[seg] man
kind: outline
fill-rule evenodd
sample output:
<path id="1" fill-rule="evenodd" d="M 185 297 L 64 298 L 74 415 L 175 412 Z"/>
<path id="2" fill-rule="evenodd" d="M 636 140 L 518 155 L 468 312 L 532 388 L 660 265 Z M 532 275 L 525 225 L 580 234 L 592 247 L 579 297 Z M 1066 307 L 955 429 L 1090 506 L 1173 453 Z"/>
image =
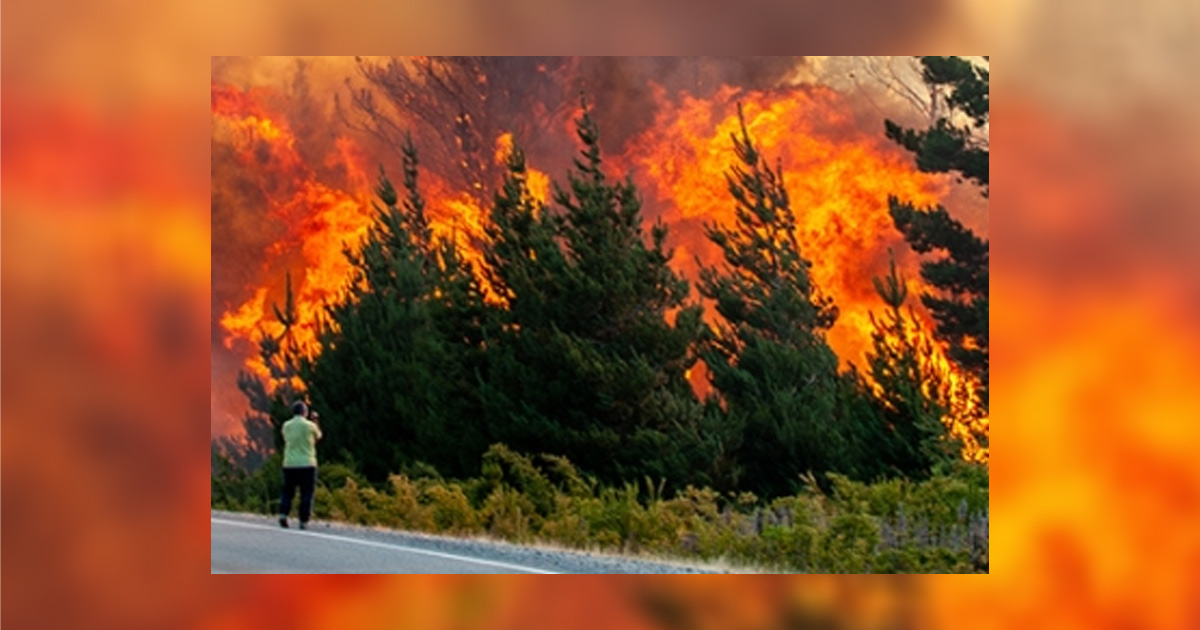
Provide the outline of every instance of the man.
<path id="1" fill-rule="evenodd" d="M 316 421 L 318 417 L 316 413 L 312 413 L 312 420 L 307 419 L 308 409 L 304 402 L 296 401 L 292 407 L 294 417 L 282 424 L 282 432 L 285 444 L 283 463 L 283 491 L 281 499 L 281 515 L 279 520 L 281 527 L 288 528 L 288 519 L 295 490 L 300 487 L 300 503 L 299 507 L 300 529 L 306 529 L 311 513 L 317 468 L 315 444 L 323 435 Z"/>

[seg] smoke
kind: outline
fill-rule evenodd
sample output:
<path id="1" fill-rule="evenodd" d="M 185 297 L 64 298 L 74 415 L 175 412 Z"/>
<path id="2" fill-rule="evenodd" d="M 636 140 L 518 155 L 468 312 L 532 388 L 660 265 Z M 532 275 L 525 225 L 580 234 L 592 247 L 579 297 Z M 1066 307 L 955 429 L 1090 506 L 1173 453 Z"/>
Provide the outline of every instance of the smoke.
<path id="1" fill-rule="evenodd" d="M 594 114 L 601 129 L 603 147 L 614 154 L 621 153 L 629 139 L 654 123 L 659 103 L 655 93 L 661 90 L 672 98 L 684 93 L 706 100 L 723 86 L 734 86 L 745 89 L 762 89 L 777 86 L 806 62 L 803 57 L 694 57 L 586 57 L 580 61 L 578 75 L 567 85 L 573 93 L 586 92 L 597 106 Z"/>
<path id="2" fill-rule="evenodd" d="M 478 202 L 486 204 L 502 173 L 492 158 L 494 140 L 501 134 L 511 132 L 535 166 L 557 177 L 568 167 L 576 146 L 573 122 L 578 113 L 581 94 L 588 97 L 601 132 L 602 149 L 610 156 L 621 155 L 629 139 L 654 124 L 661 91 L 673 96 L 685 93 L 705 99 L 727 84 L 750 90 L 777 86 L 806 64 L 803 57 L 449 57 L 405 59 L 358 59 L 341 114 L 355 128 L 364 131 L 363 138 L 380 157 L 397 161 L 404 133 L 411 131 L 419 150 L 429 163 L 445 165 L 462 163 L 460 168 L 443 170 L 453 188 L 473 192 Z"/>
<path id="3" fill-rule="evenodd" d="M 247 301 L 259 287 L 267 286 L 269 299 L 277 302 L 284 291 L 284 271 L 304 267 L 294 234 L 316 208 L 302 208 L 300 215 L 280 216 L 279 211 L 309 179 L 342 190 L 354 186 L 344 160 L 330 159 L 339 153 L 332 97 L 349 63 L 339 59 L 253 58 L 213 58 L 214 122 L 211 146 L 212 291 L 210 329 L 212 372 L 212 433 L 221 434 L 236 431 L 248 405 L 236 386 L 237 373 L 256 350 L 247 342 L 230 343 L 229 332 L 220 324 L 222 317 Z M 266 119 L 291 138 L 292 156 L 261 138 L 252 137 L 233 123 Z M 241 118 L 219 110 L 221 98 L 235 101 Z M 251 159 L 247 162 L 242 153 L 247 149 Z M 241 146 L 251 140 L 254 146 Z"/>
<path id="4" fill-rule="evenodd" d="M 399 147 L 410 130 L 422 158 L 422 185 L 428 196 L 467 195 L 479 211 L 486 211 L 503 169 L 495 158 L 496 138 L 509 132 L 526 151 L 530 166 L 561 182 L 578 148 L 573 122 L 579 111 L 579 96 L 585 93 L 601 131 L 602 149 L 614 174 L 632 173 L 647 198 L 655 192 L 636 156 L 635 143 L 680 114 L 685 100 L 721 101 L 721 119 L 734 112 L 736 101 L 782 90 L 796 92 L 796 82 L 824 82 L 843 67 L 822 57 L 616 57 L 292 58 L 213 58 L 214 122 L 212 140 L 212 295 L 210 341 L 212 351 L 213 433 L 227 433 L 246 412 L 246 401 L 236 385 L 238 371 L 258 350 L 246 339 L 233 340 L 220 321 L 266 289 L 265 313 L 283 298 L 286 271 L 301 283 L 312 259 L 305 240 L 313 230 L 330 230 L 326 205 L 308 201 L 315 189 L 358 204 L 366 216 L 374 171 L 381 164 L 390 174 L 399 172 Z M 806 132 L 831 138 L 872 136 L 883 147 L 882 121 L 885 116 L 911 116 L 904 105 L 865 91 L 848 89 L 838 102 L 846 117 Z M 671 227 L 674 244 L 704 241 L 699 220 L 677 222 Z M 869 273 L 882 274 L 887 264 L 886 248 L 860 262 Z M 217 113 L 219 98 L 236 102 L 238 116 L 228 119 Z M 665 208 L 651 197 L 645 207 L 649 221 L 661 215 Z M 982 222 L 986 227 L 986 203 L 976 203 Z M 699 252 L 682 248 L 676 255 L 688 259 Z M 434 215 L 458 210 L 430 205 Z M 240 126 L 267 125 L 248 135 Z M 769 156 L 793 160 L 803 156 Z"/>

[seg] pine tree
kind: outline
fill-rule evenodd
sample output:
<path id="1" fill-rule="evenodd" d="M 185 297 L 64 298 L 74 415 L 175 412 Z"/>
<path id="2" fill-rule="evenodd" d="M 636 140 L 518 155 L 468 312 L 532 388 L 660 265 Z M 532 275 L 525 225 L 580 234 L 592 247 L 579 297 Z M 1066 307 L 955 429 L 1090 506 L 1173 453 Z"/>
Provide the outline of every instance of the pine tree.
<path id="1" fill-rule="evenodd" d="M 275 321 L 282 329 L 275 335 L 259 324 L 257 343 L 261 365 L 266 368 L 266 375 L 243 369 L 238 372 L 237 387 L 247 399 L 250 408 L 241 421 L 246 436 L 242 439 L 221 436 L 213 440 L 213 448 L 232 465 L 243 471 L 256 471 L 283 449 L 282 424 L 291 417 L 291 404 L 304 395 L 305 390 L 299 366 L 303 353 L 296 340 L 294 330 L 298 319 L 295 304 L 290 272 L 286 272 L 284 305 L 272 304 Z"/>
<path id="2" fill-rule="evenodd" d="M 467 476 L 478 474 L 482 455 L 493 440 L 483 419 L 479 388 L 486 375 L 484 351 L 484 326 L 491 308 L 487 306 L 477 270 L 460 256 L 453 237 L 432 243 L 437 255 L 437 283 L 427 307 L 433 328 L 429 337 L 432 346 L 426 362 L 436 379 L 434 388 L 429 391 L 430 400 L 424 420 L 418 427 L 417 443 L 423 451 L 414 454 L 449 476 Z"/>
<path id="3" fill-rule="evenodd" d="M 522 149 L 516 145 L 506 159 L 507 172 L 500 192 L 496 194 L 487 229 L 490 241 L 485 251 L 485 271 L 491 285 L 505 303 L 506 312 L 501 319 L 503 328 L 511 328 L 516 322 L 524 322 L 535 327 L 553 320 L 556 314 L 551 312 L 561 301 L 555 279 L 567 274 L 567 261 L 558 243 L 558 223 L 530 193 L 527 184 L 527 172 Z"/>
<path id="4" fill-rule="evenodd" d="M 980 187 L 984 198 L 989 195 L 989 152 L 986 137 L 989 120 L 989 71 L 959 57 L 919 57 L 922 68 L 922 77 L 930 89 L 933 126 L 925 130 L 906 129 L 891 121 L 885 121 L 885 132 L 888 137 L 915 154 L 917 167 L 924 172 L 939 173 L 955 172 Z"/>
<path id="5" fill-rule="evenodd" d="M 989 361 L 989 273 L 989 244 L 955 219 L 942 207 L 919 209 L 896 198 L 890 198 L 889 204 L 894 223 L 915 251 L 924 254 L 936 252 L 944 255 L 922 264 L 921 276 L 936 292 L 922 295 L 921 300 L 936 320 L 938 338 L 948 344 L 950 357 L 982 383 L 981 402 L 985 411 L 988 403 Z M 905 129 L 890 121 L 884 123 L 887 136 L 915 154 L 918 167 L 925 172 L 955 173 L 979 186 L 982 197 L 989 196 L 989 151 L 986 137 L 989 121 L 989 71 L 957 57 L 922 57 L 923 76 L 935 97 L 935 111 L 940 111 L 938 99 L 944 100 L 945 110 L 928 130 Z"/>
<path id="6" fill-rule="evenodd" d="M 943 419 L 949 411 L 950 402 L 949 382 L 934 361 L 934 349 L 927 335 L 922 334 L 921 325 L 911 310 L 906 314 L 903 309 L 908 297 L 907 281 L 899 274 L 893 258 L 888 277 L 873 279 L 876 291 L 887 306 L 885 314 L 878 318 L 871 313 L 873 349 L 868 356 L 871 377 L 876 389 L 887 431 L 879 438 L 886 447 L 879 449 L 890 472 L 917 478 L 927 476 L 937 464 L 960 458 L 961 445 L 951 442 Z"/>
<path id="7" fill-rule="evenodd" d="M 812 281 L 810 262 L 803 257 L 796 233 L 796 222 L 783 181 L 782 166 L 768 167 L 748 133 L 740 107 L 741 135 L 732 137 L 738 161 L 727 176 L 728 188 L 736 204 L 733 225 L 709 225 L 708 238 L 722 249 L 725 265 L 701 269 L 700 293 L 714 302 L 721 320 L 705 339 L 702 355 L 709 368 L 711 381 L 727 408 L 730 421 L 741 429 L 739 452 L 746 487 L 771 496 L 794 492 L 803 473 L 856 472 L 852 428 L 842 418 L 850 409 L 865 408 L 852 380 L 839 377 L 837 358 L 823 337 L 837 317 L 837 309 Z"/>
<path id="8" fill-rule="evenodd" d="M 684 375 L 695 361 L 689 350 L 701 331 L 699 307 L 685 305 L 689 284 L 670 268 L 666 226 L 655 225 L 646 239 L 638 196 L 632 181 L 609 183 L 601 167 L 598 131 L 585 105 L 576 129 L 584 148 L 568 176 L 568 189 L 555 185 L 553 212 L 531 198 L 526 187 L 523 156 L 519 149 L 512 151 L 507 176 L 492 210 L 492 241 L 487 254 L 492 282 L 508 305 L 494 323 L 488 351 L 489 377 L 484 398 L 490 424 L 513 450 L 564 455 L 581 468 L 611 483 L 649 476 L 675 482 L 696 480 L 694 456 L 700 451 L 698 427 L 704 413 Z"/>
<path id="9" fill-rule="evenodd" d="M 479 434 L 476 377 L 471 371 L 477 363 L 478 322 L 482 299 L 471 269 L 459 259 L 451 244 L 434 239 L 425 212 L 425 203 L 418 189 L 418 155 L 410 139 L 404 145 L 404 184 L 406 195 L 401 207 L 399 195 L 382 171 L 376 193 L 383 205 L 375 205 L 377 216 L 359 252 L 345 250 L 356 271 L 346 302 L 327 307 L 328 319 L 321 330 L 322 353 L 302 366 L 314 405 L 322 411 L 326 429 L 322 449 L 357 467 L 369 479 L 378 482 L 416 460 L 429 463 L 449 474 L 469 474 L 487 445 Z"/>

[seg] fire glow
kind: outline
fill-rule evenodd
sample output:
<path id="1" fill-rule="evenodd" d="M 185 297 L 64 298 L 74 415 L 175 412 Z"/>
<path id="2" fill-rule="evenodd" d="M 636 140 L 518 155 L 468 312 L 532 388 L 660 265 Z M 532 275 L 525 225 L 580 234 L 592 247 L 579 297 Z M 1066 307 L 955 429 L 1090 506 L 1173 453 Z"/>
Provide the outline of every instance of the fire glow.
<path id="1" fill-rule="evenodd" d="M 317 320 L 324 305 L 345 298 L 345 280 L 352 270 L 342 251 L 346 245 L 359 242 L 366 233 L 370 219 L 364 197 L 336 189 L 317 181 L 314 171 L 298 154 L 294 135 L 280 116 L 270 114 L 254 94 L 213 84 L 212 107 L 215 137 L 226 137 L 236 150 L 242 167 L 254 171 L 271 215 L 287 228 L 284 236 L 267 250 L 268 257 L 275 258 L 286 254 L 292 248 L 299 249 L 303 259 L 303 273 L 296 278 L 295 294 L 296 324 L 292 330 L 292 341 L 300 352 L 312 356 L 318 352 Z M 284 329 L 268 304 L 269 287 L 263 286 L 254 289 L 252 297 L 225 315 L 220 322 L 228 332 L 225 343 L 229 349 L 239 339 L 257 342 L 263 335 L 280 336 Z M 347 178 L 365 189 L 367 182 L 361 156 L 348 141 L 340 140 L 336 144 L 338 150 L 327 157 L 327 161 L 338 161 L 346 168 Z M 250 370 L 269 381 L 270 371 L 255 352 L 246 362 Z"/>
<path id="2" fill-rule="evenodd" d="M 656 199 L 664 222 L 672 227 L 678 249 L 675 262 L 694 282 L 698 275 L 694 259 L 709 267 L 720 263 L 720 250 L 703 237 L 702 224 L 734 222 L 734 202 L 729 197 L 725 176 L 733 160 L 731 136 L 738 134 L 737 102 L 743 105 L 747 128 L 764 158 L 772 165 L 781 162 L 792 208 L 796 215 L 802 252 L 811 261 L 815 283 L 838 304 L 839 316 L 827 338 L 844 365 L 852 362 L 865 370 L 874 327 L 870 315 L 885 310 L 871 279 L 887 274 L 888 252 L 906 253 L 909 248 L 891 221 L 887 201 L 890 194 L 924 207 L 936 205 L 949 191 L 947 179 L 918 172 L 904 153 L 881 148 L 882 139 L 857 130 L 837 92 L 823 88 L 797 88 L 765 92 L 744 91 L 726 87 L 709 100 L 682 96 L 677 105 L 660 92 L 657 123 L 633 141 L 624 157 L 643 173 L 644 191 Z M 915 296 L 927 289 L 919 276 L 919 260 L 914 256 L 900 257 L 901 271 L 909 283 L 910 303 L 921 325 L 911 342 L 933 347 L 931 371 L 941 376 L 953 410 L 952 433 L 967 442 L 966 456 L 986 460 L 987 450 L 970 439 L 970 430 L 988 422 L 978 416 L 974 382 L 952 366 L 940 345 L 929 339 L 934 324 Z"/>
<path id="3" fill-rule="evenodd" d="M 881 134 L 857 130 L 840 95 L 830 89 L 807 87 L 759 92 L 726 87 L 707 100 L 685 95 L 675 99 L 658 90 L 655 124 L 633 137 L 611 164 L 632 174 L 647 203 L 647 219 L 659 218 L 670 227 L 675 266 L 694 282 L 697 276 L 696 259 L 706 266 L 719 263 L 719 250 L 704 238 L 704 223 L 733 221 L 733 206 L 724 177 L 734 158 L 730 136 L 737 131 L 736 103 L 742 102 L 749 131 L 766 159 L 782 164 L 805 256 L 812 261 L 815 282 L 837 303 L 841 315 L 827 337 L 845 366 L 852 362 L 864 370 L 873 328 L 869 315 L 885 309 L 870 280 L 887 272 L 888 249 L 894 250 L 910 290 L 910 303 L 920 325 L 914 341 L 927 343 L 934 324 L 914 297 L 925 290 L 919 276 L 919 263 L 893 225 L 886 206 L 889 194 L 925 207 L 939 203 L 950 188 L 945 178 L 919 173 L 906 153 L 889 146 Z M 349 138 L 340 136 L 325 159 L 327 167 L 340 166 L 347 175 L 340 188 L 317 180 L 316 171 L 301 158 L 287 120 L 267 110 L 254 93 L 214 84 L 212 90 L 214 136 L 232 143 L 243 166 L 255 172 L 272 216 L 286 226 L 285 235 L 268 249 L 267 256 L 277 260 L 300 253 L 300 272 L 292 271 L 297 321 L 292 333 L 298 348 L 310 356 L 318 352 L 317 323 L 324 305 L 344 299 L 351 270 L 342 250 L 356 247 L 366 233 L 374 210 L 366 157 Z M 435 235 L 454 242 L 465 259 L 478 270 L 483 265 L 481 247 L 486 241 L 486 212 L 468 191 L 453 191 L 437 173 L 455 166 L 421 163 L 420 184 Z M 250 298 L 225 312 L 221 320 L 227 348 L 283 332 L 270 304 L 284 302 L 277 284 L 263 283 L 250 289 Z M 942 375 L 952 402 L 951 432 L 963 437 L 988 421 L 974 409 L 974 383 L 947 361 L 940 345 L 935 342 L 931 369 Z M 549 176 L 531 167 L 528 180 L 532 194 L 545 203 L 549 194 Z M 502 162 L 515 141 L 507 132 L 495 138 L 494 160 Z M 270 373 L 255 352 L 245 366 L 266 379 Z M 987 449 L 968 441 L 967 457 L 986 460 Z"/>
<path id="4" fill-rule="evenodd" d="M 304 163 L 297 152 L 296 139 L 282 115 L 269 113 L 253 93 L 214 84 L 212 88 L 214 136 L 225 138 L 236 148 L 241 165 L 255 173 L 272 216 L 287 227 L 286 234 L 266 251 L 269 260 L 285 259 L 295 249 L 302 254 L 301 274 L 292 274 L 296 320 L 290 335 L 299 352 L 311 357 L 319 352 L 318 329 L 324 306 L 344 300 L 353 270 L 345 255 L 345 249 L 357 250 L 366 235 L 374 213 L 371 197 L 374 183 L 367 175 L 366 158 L 351 140 L 340 136 L 325 159 L 325 167 L 340 167 L 346 174 L 344 190 L 318 180 L 315 170 Z M 465 259 L 477 269 L 482 265 L 481 244 L 485 240 L 484 212 L 469 194 L 453 192 L 431 169 L 421 168 L 421 190 L 428 200 L 431 225 L 436 237 L 454 242 Z M 232 349 L 239 340 L 256 344 L 265 335 L 279 337 L 285 329 L 275 316 L 271 304 L 283 304 L 282 294 L 265 285 L 253 288 L 252 296 L 223 316 L 220 323 L 227 332 L 225 346 Z M 256 352 L 246 362 L 247 369 L 269 381 L 270 371 Z"/>

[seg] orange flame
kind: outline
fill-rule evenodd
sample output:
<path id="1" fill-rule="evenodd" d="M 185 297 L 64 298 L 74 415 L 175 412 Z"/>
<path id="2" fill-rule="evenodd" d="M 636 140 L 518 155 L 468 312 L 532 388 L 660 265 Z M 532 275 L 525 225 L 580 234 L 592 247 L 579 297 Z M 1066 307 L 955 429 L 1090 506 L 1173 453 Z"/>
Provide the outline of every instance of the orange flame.
<path id="1" fill-rule="evenodd" d="M 212 84 L 214 138 L 228 142 L 235 148 L 243 166 L 256 175 L 272 216 L 285 226 L 285 235 L 267 250 L 272 260 L 303 271 L 293 274 L 296 322 L 291 331 L 291 343 L 301 354 L 311 357 L 319 352 L 318 325 L 326 305 L 344 301 L 353 270 L 343 251 L 347 246 L 356 251 L 367 233 L 375 211 L 370 203 L 372 182 L 366 175 L 366 158 L 354 142 L 346 137 L 339 137 L 325 159 L 325 166 L 345 173 L 344 181 L 337 186 L 319 180 L 313 168 L 306 164 L 296 149 L 297 140 L 283 116 L 273 113 L 263 104 L 265 91 L 242 92 L 227 86 Z M 430 224 L 436 238 L 453 242 L 466 261 L 477 270 L 482 268 L 481 244 L 485 242 L 485 212 L 469 194 L 452 191 L 436 173 L 423 169 L 420 177 L 422 192 L 428 202 Z M 269 304 L 282 304 L 282 290 L 256 286 L 251 297 L 225 313 L 220 322 L 228 333 L 224 343 L 230 349 L 239 340 L 255 344 L 267 334 L 278 338 L 285 330 Z M 270 382 L 270 372 L 256 352 L 245 362 L 248 369 Z M 283 276 L 282 270 L 264 269 L 266 275 Z M 264 285 L 282 284 L 263 280 Z M 485 285 L 485 295 L 494 298 Z"/>
<path id="2" fill-rule="evenodd" d="M 660 89 L 657 123 L 631 142 L 624 158 L 646 175 L 643 179 L 665 222 L 673 228 L 676 266 L 694 280 L 697 276 L 696 257 L 707 267 L 721 263 L 720 250 L 706 239 L 700 226 L 714 221 L 725 225 L 734 221 L 734 201 L 729 197 L 725 176 L 734 158 L 731 136 L 740 133 L 735 103 L 743 103 L 747 129 L 763 156 L 774 166 L 778 158 L 796 218 L 803 253 L 812 263 L 813 280 L 837 303 L 841 315 L 828 333 L 829 342 L 845 364 L 865 365 L 873 328 L 869 313 L 884 309 L 870 279 L 887 273 L 887 250 L 910 251 L 890 219 L 887 200 L 890 194 L 923 206 L 935 205 L 950 191 L 946 179 L 918 172 L 907 155 L 885 144 L 882 134 L 868 135 L 857 129 L 839 95 L 830 89 L 809 87 L 763 92 L 724 88 L 708 101 L 684 95 L 676 105 Z M 948 422 L 954 435 L 966 436 L 971 428 L 986 430 L 986 418 L 980 421 L 974 394 L 977 385 L 947 360 L 942 346 L 935 343 L 931 369 L 946 376 L 955 414 Z M 907 277 L 915 279 L 914 293 L 928 289 L 918 278 L 919 259 L 903 255 L 898 262 Z M 933 326 L 928 313 L 916 303 L 923 338 Z M 966 455 L 973 459 L 986 459 L 987 451 L 971 440 Z"/>
<path id="3" fill-rule="evenodd" d="M 549 176 L 544 172 L 527 166 L 527 184 L 530 195 L 544 205 L 550 197 L 551 184 Z M 515 145 L 513 135 L 510 131 L 500 135 L 496 141 L 495 160 L 497 164 L 502 165 L 506 162 Z"/>
<path id="4" fill-rule="evenodd" d="M 322 183 L 297 152 L 295 135 L 281 117 L 268 111 L 256 94 L 214 84 L 212 90 L 214 137 L 227 140 L 236 150 L 243 166 L 254 173 L 268 203 L 270 215 L 285 226 L 285 234 L 267 252 L 275 260 L 301 259 L 303 272 L 295 277 L 296 322 L 291 331 L 293 347 L 310 357 L 318 351 L 317 322 L 324 304 L 343 299 L 351 269 L 342 248 L 360 242 L 370 223 L 370 213 L 364 197 Z M 267 287 L 256 287 L 253 296 L 224 316 L 220 322 L 229 334 L 224 343 L 231 348 L 237 339 L 256 342 L 264 335 L 280 336 L 285 330 L 266 303 L 271 293 Z M 346 139 L 339 139 L 325 163 L 343 165 L 350 185 L 360 189 L 367 188 L 363 157 Z M 247 361 L 247 367 L 269 381 L 269 372 L 257 353 Z"/>
<path id="5" fill-rule="evenodd" d="M 720 251 L 704 237 L 702 226 L 709 221 L 731 222 L 734 208 L 724 178 L 733 158 L 730 136 L 739 130 L 734 101 L 743 102 L 747 127 L 764 155 L 784 165 L 786 187 L 797 215 L 799 237 L 817 284 L 838 303 L 841 315 L 827 337 L 844 364 L 865 365 L 873 328 L 869 313 L 884 309 L 870 279 L 886 273 L 888 248 L 902 253 L 897 262 L 907 277 L 917 279 L 919 263 L 893 225 L 886 205 L 890 194 L 923 206 L 936 204 L 950 191 L 946 178 L 917 172 L 908 156 L 880 136 L 858 130 L 839 94 L 829 89 L 808 87 L 764 92 L 747 92 L 725 87 L 708 101 L 682 95 L 677 104 L 658 91 L 659 111 L 655 125 L 631 141 L 624 154 L 611 162 L 620 170 L 635 168 L 651 199 L 648 209 L 671 227 L 677 268 L 694 280 L 697 276 L 696 259 L 709 266 L 720 262 Z M 296 139 L 286 122 L 263 106 L 261 95 L 213 84 L 214 137 L 227 139 L 237 150 L 245 166 L 257 172 L 272 215 L 287 225 L 287 233 L 268 253 L 279 259 L 298 260 L 303 269 L 295 295 L 297 322 L 293 330 L 294 346 L 310 356 L 319 351 L 316 325 L 325 304 L 342 300 L 352 271 L 342 252 L 345 245 L 356 247 L 368 230 L 373 212 L 364 156 L 349 138 L 338 138 L 324 165 L 345 167 L 344 189 L 321 182 L 296 151 Z M 453 191 L 435 170 L 422 169 L 421 182 L 435 236 L 453 242 L 468 263 L 481 271 L 487 213 L 466 191 Z M 929 369 L 945 377 L 954 415 L 948 421 L 953 434 L 966 438 L 972 429 L 986 432 L 987 421 L 977 409 L 974 383 L 947 360 L 942 347 L 935 343 Z M 283 329 L 266 302 L 280 303 L 266 287 L 254 287 L 253 297 L 226 313 L 221 322 L 228 332 L 227 347 L 237 339 L 256 341 L 264 334 L 280 335 Z M 549 195 L 549 176 L 530 167 L 528 180 L 531 193 L 544 203 Z M 511 132 L 496 138 L 494 159 L 502 163 L 515 144 Z M 931 317 L 916 303 L 921 341 L 930 341 Z M 968 439 L 968 458 L 986 459 L 988 451 Z M 255 356 L 246 365 L 266 378 L 266 366 Z M 485 296 L 495 304 L 500 299 L 484 284 Z M 913 293 L 928 289 L 916 279 Z M 703 367 L 691 373 L 703 380 Z"/>

